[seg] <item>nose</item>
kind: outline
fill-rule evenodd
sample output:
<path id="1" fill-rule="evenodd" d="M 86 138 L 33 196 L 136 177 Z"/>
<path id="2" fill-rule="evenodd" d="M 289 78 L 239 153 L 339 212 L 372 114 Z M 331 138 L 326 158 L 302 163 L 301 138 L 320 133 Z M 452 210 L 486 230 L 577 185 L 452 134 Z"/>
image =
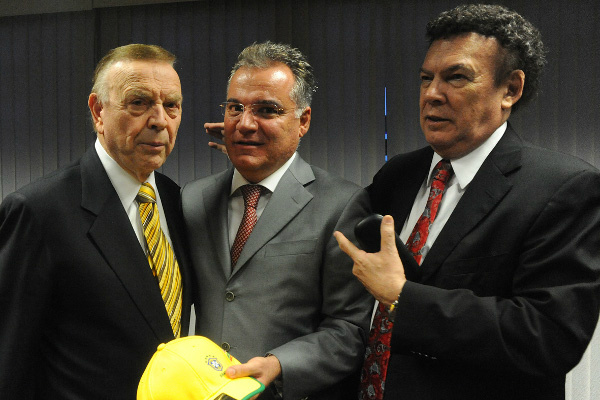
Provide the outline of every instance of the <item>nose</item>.
<path id="1" fill-rule="evenodd" d="M 439 104 L 445 102 L 445 95 L 443 91 L 443 83 L 436 77 L 430 81 L 427 85 L 422 86 L 421 91 L 421 101 L 425 103 Z"/>
<path id="2" fill-rule="evenodd" d="M 246 107 L 241 115 L 239 120 L 237 123 L 237 130 L 242 133 L 247 132 L 253 132 L 257 130 L 258 126 L 256 119 L 250 107 Z"/>
<path id="3" fill-rule="evenodd" d="M 162 131 L 167 125 L 167 117 L 166 112 L 162 104 L 156 104 L 151 107 L 150 115 L 148 120 L 148 124 L 149 128 L 158 131 Z"/>

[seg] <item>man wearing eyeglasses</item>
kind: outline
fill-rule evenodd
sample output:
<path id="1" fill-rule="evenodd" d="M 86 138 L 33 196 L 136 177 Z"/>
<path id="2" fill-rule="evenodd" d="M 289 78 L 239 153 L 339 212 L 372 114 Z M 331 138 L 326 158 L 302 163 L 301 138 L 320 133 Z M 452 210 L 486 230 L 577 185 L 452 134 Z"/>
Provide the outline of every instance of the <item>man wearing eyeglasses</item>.
<path id="1" fill-rule="evenodd" d="M 230 75 L 226 102 L 222 104 L 224 119 L 224 142 L 233 166 L 225 172 L 187 184 L 182 191 L 183 210 L 196 277 L 196 333 L 210 338 L 245 364 L 227 369 L 230 377 L 253 376 L 269 387 L 259 399 L 346 399 L 354 397 L 355 387 L 346 381 L 361 366 L 373 300 L 352 274 L 352 261 L 341 252 L 333 236 L 333 231 L 340 230 L 353 239 L 353 228 L 369 211 L 368 197 L 363 189 L 306 163 L 296 152 L 301 138 L 308 132 L 311 119 L 310 101 L 316 86 L 311 67 L 299 51 L 288 46 L 268 42 L 252 45 L 242 51 Z"/>

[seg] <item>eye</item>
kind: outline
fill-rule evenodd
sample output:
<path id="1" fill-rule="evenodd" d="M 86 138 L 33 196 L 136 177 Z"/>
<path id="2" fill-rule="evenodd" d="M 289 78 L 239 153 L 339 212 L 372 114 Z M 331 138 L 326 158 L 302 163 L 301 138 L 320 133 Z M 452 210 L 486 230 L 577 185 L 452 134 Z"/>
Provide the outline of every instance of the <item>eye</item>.
<path id="1" fill-rule="evenodd" d="M 146 111 L 150 105 L 148 101 L 146 99 L 140 98 L 135 98 L 128 102 L 127 106 L 130 111 L 130 112 L 137 113 L 142 113 Z"/>
<path id="2" fill-rule="evenodd" d="M 172 110 L 176 110 L 180 109 L 180 103 L 176 102 L 168 102 L 163 106 L 167 109 Z"/>
<path id="3" fill-rule="evenodd" d="M 450 74 L 449 80 L 461 80 L 466 79 L 466 76 L 462 74 L 452 74 L 451 76 Z"/>
<path id="4" fill-rule="evenodd" d="M 254 105 L 253 106 L 253 111 L 255 115 L 258 115 L 263 118 L 273 118 L 279 115 L 279 112 L 280 108 L 275 106 L 276 105 L 262 104 L 256 104 Z"/>
<path id="5" fill-rule="evenodd" d="M 242 104 L 238 103 L 227 103 L 226 108 L 226 113 L 231 117 L 236 117 L 242 114 L 244 110 L 244 106 Z"/>
<path id="6" fill-rule="evenodd" d="M 424 86 L 428 86 L 431 82 L 433 79 L 431 76 L 422 74 L 420 76 L 421 85 Z"/>
<path id="7" fill-rule="evenodd" d="M 244 107 L 242 104 L 238 103 L 228 103 L 227 106 L 227 111 L 231 114 L 238 114 L 243 113 L 244 109 Z"/>
<path id="8" fill-rule="evenodd" d="M 164 104 L 164 107 L 168 115 L 173 118 L 177 117 L 180 113 L 181 108 L 181 104 L 178 102 L 168 102 Z"/>

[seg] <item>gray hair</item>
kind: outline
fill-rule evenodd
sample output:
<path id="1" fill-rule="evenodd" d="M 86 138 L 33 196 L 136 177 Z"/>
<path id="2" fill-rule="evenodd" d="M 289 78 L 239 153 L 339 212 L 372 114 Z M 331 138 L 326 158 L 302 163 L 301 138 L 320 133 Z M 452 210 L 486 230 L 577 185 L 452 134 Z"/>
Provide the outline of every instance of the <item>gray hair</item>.
<path id="1" fill-rule="evenodd" d="M 233 67 L 229 76 L 227 88 L 229 89 L 233 76 L 237 70 L 243 67 L 248 68 L 256 68 L 263 69 L 268 68 L 275 63 L 282 63 L 290 68 L 295 78 L 294 84 L 290 93 L 290 97 L 296 104 L 295 116 L 299 118 L 306 107 L 310 107 L 313 93 L 317 90 L 316 80 L 313 73 L 313 69 L 304 56 L 299 50 L 286 44 L 280 44 L 267 41 L 263 43 L 254 43 L 246 48 L 239 54 L 237 62 Z"/>
<path id="2" fill-rule="evenodd" d="M 531 23 L 517 13 L 499 5 L 468 4 L 459 6 L 451 10 L 443 12 L 427 24 L 426 33 L 430 45 L 438 39 L 444 39 L 464 33 L 474 32 L 489 37 L 494 37 L 498 41 L 502 48 L 498 55 L 495 77 L 495 84 L 499 85 L 507 79 L 514 70 L 522 70 L 526 78 L 521 99 L 511 107 L 514 112 L 518 107 L 524 105 L 537 95 L 543 70 L 546 63 L 545 52 L 540 33 Z"/>
<path id="3" fill-rule="evenodd" d="M 116 63 L 122 61 L 153 61 L 164 62 L 174 66 L 176 58 L 173 54 L 161 47 L 156 45 L 138 44 L 130 44 L 112 49 L 100 60 L 96 67 L 93 79 L 91 92 L 97 94 L 100 103 L 104 103 L 108 102 L 109 96 L 109 84 L 106 79 L 107 74 L 111 66 Z"/>

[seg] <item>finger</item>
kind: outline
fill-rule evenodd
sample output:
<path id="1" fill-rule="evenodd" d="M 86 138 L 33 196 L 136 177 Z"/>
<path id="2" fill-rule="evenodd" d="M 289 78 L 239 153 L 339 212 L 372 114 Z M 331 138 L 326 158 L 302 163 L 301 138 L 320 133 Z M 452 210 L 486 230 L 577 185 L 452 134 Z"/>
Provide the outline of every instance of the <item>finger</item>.
<path id="1" fill-rule="evenodd" d="M 224 125 L 223 123 L 205 123 L 204 126 L 207 134 L 221 140 L 223 139 L 223 135 Z"/>
<path id="2" fill-rule="evenodd" d="M 355 259 L 355 258 L 360 250 L 339 231 L 335 231 L 334 234 L 335 239 L 336 239 L 341 250 L 352 258 Z"/>
<path id="3" fill-rule="evenodd" d="M 227 155 L 228 154 L 226 149 L 225 145 L 215 142 L 208 142 L 209 147 L 216 149 Z"/>
<path id="4" fill-rule="evenodd" d="M 385 215 L 383 219 L 380 227 L 381 239 L 381 250 L 390 253 L 397 253 L 396 243 L 395 236 L 396 236 L 395 231 L 393 218 L 389 215 Z"/>
<path id="5" fill-rule="evenodd" d="M 223 130 L 224 128 L 224 122 L 208 122 L 204 124 L 205 129 L 210 130 Z"/>
<path id="6" fill-rule="evenodd" d="M 247 364 L 238 364 L 240 365 L 236 365 L 229 367 L 226 371 L 226 375 L 230 378 L 237 378 L 249 376 L 252 376 L 252 372 L 251 368 L 248 368 Z"/>

